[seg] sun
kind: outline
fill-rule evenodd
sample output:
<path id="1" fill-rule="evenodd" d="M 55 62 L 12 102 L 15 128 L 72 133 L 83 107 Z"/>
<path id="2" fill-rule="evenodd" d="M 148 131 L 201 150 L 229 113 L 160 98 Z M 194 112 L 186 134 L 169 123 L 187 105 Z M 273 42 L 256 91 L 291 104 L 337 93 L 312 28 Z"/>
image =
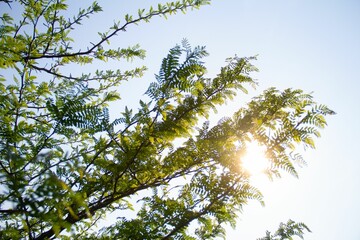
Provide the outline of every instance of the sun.
<path id="1" fill-rule="evenodd" d="M 257 142 L 251 142 L 247 144 L 246 149 L 246 153 L 242 157 L 240 160 L 242 164 L 241 163 L 241 167 L 245 169 L 245 170 L 251 177 L 261 175 L 263 175 L 265 170 L 269 167 L 269 162 L 265 156 L 265 153 L 266 149 L 264 146 L 260 146 Z"/>

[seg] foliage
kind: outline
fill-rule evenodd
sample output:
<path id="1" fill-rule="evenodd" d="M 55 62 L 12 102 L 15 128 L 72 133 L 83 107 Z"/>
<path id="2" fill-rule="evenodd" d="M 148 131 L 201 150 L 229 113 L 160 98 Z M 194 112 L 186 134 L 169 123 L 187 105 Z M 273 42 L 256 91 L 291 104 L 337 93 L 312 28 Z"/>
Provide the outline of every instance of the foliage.
<path id="1" fill-rule="evenodd" d="M 303 239 L 304 232 L 305 230 L 309 232 L 311 232 L 309 228 L 303 223 L 297 223 L 292 220 L 288 220 L 287 224 L 281 223 L 280 225 L 277 231 L 276 231 L 274 235 L 272 235 L 268 230 L 266 233 L 266 237 L 260 238 L 257 240 L 291 240 L 293 236 L 297 236 Z"/>
<path id="2" fill-rule="evenodd" d="M 115 119 L 110 118 L 109 103 L 121 100 L 116 90 L 123 81 L 142 76 L 145 67 L 122 71 L 101 69 L 88 73 L 68 73 L 69 68 L 113 60 L 130 60 L 144 57 L 146 52 L 136 45 L 128 48 L 110 49 L 110 40 L 134 24 L 159 16 L 164 16 L 209 4 L 208 0 L 186 0 L 159 5 L 146 12 L 140 9 L 137 17 L 126 15 L 124 21 L 116 23 L 108 32 L 98 34 L 100 39 L 88 46 L 77 49 L 71 35 L 82 21 L 102 9 L 95 1 L 90 7 L 81 10 L 72 18 L 64 17 L 68 6 L 64 0 L 16 0 L 0 2 L 10 13 L 1 15 L 0 64 L 2 71 L 0 82 L 0 183 L 0 195 L 1 239 L 28 239 L 69 238 L 69 231 L 73 238 L 128 239 L 208 239 L 225 235 L 223 223 L 235 224 L 236 216 L 249 199 L 263 200 L 261 193 L 249 183 L 249 177 L 241 167 L 241 157 L 248 141 L 255 140 L 267 147 L 267 154 L 272 164 L 268 171 L 269 176 L 280 176 L 281 169 L 296 175 L 294 163 L 303 159 L 294 151 L 297 144 L 314 147 L 313 137 L 320 137 L 319 130 L 326 125 L 324 116 L 334 113 L 324 105 L 317 105 L 310 95 L 291 89 L 281 91 L 271 88 L 242 108 L 231 118 L 225 118 L 212 128 L 207 121 L 198 129 L 199 120 L 241 91 L 246 93 L 246 85 L 255 86 L 256 82 L 248 75 L 257 69 L 250 63 L 253 58 L 230 58 L 214 79 L 205 77 L 206 69 L 202 60 L 208 54 L 203 46 L 192 48 L 186 40 L 171 49 L 162 62 L 160 70 L 146 92 L 149 101 L 140 100 L 138 109 L 126 109 Z M 132 200 L 139 193 L 141 209 L 133 208 L 137 215 L 133 218 L 118 218 L 116 222 L 96 234 L 90 231 L 97 221 L 115 210 L 120 215 L 132 208 Z M 197 222 L 197 229 L 193 232 L 187 230 L 192 222 Z M 174 145 L 174 140 L 187 138 L 181 146 Z M 13 15 L 15 10 L 22 13 L 17 20 Z"/>

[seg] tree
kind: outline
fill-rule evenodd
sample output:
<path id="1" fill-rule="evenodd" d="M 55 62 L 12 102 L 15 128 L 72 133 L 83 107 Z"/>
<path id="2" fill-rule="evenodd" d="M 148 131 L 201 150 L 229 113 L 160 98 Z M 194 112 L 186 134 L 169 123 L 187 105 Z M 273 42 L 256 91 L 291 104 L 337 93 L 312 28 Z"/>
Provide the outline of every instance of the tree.
<path id="1" fill-rule="evenodd" d="M 0 193 L 1 239 L 27 239 L 70 238 L 64 232 L 71 232 L 72 238 L 96 239 L 207 239 L 226 235 L 222 226 L 226 223 L 234 226 L 236 216 L 249 199 L 263 200 L 261 193 L 249 183 L 249 175 L 241 168 L 241 157 L 248 141 L 256 141 L 267 148 L 266 154 L 271 164 L 267 172 L 270 177 L 279 176 L 282 169 L 297 177 L 295 163 L 303 163 L 302 156 L 296 153 L 296 146 L 314 147 L 313 137 L 320 137 L 319 130 L 326 125 L 325 116 L 335 113 L 324 105 L 318 105 L 311 96 L 299 90 L 270 88 L 237 111 L 232 118 L 224 118 L 212 127 L 208 121 L 199 128 L 199 120 L 241 91 L 247 93 L 246 86 L 257 85 L 249 74 L 257 69 L 251 64 L 252 58 L 231 57 L 215 78 L 205 78 L 206 68 L 202 60 L 207 54 L 204 46 L 192 48 L 186 40 L 171 49 L 162 62 L 160 70 L 146 92 L 149 101 L 140 100 L 138 109 L 125 108 L 114 120 L 109 117 L 109 103 L 121 100 L 116 90 L 123 81 L 142 76 L 146 67 L 123 71 L 101 69 L 88 73 L 67 73 L 67 67 L 124 59 L 144 58 L 145 52 L 138 46 L 115 49 L 110 48 L 110 40 L 131 26 L 158 16 L 165 16 L 209 4 L 209 0 L 187 0 L 162 4 L 147 11 L 140 9 L 136 17 L 126 15 L 124 22 L 118 22 L 106 33 L 99 33 L 100 39 L 86 48 L 76 49 L 70 35 L 83 20 L 100 11 L 101 7 L 95 2 L 87 8 L 81 9 L 72 19 L 64 16 L 67 7 L 65 0 L 17 0 L 0 2 L 2 8 L 23 10 L 19 20 L 7 12 L 1 16 L 0 65 L 2 72 L 0 86 L 0 123 L 1 155 L 0 174 L 1 188 Z M 99 219 L 106 217 L 109 212 L 132 210 L 132 198 L 141 192 L 141 209 L 135 209 L 136 218 L 118 218 L 117 222 L 95 234 L 89 231 Z M 192 222 L 198 223 L 195 232 L 187 231 Z M 181 146 L 175 145 L 173 141 L 182 138 L 187 139 Z"/>
<path id="2" fill-rule="evenodd" d="M 292 220 L 288 220 L 287 224 L 282 223 L 280 224 L 278 229 L 273 236 L 272 234 L 271 236 L 271 232 L 267 231 L 266 233 L 266 237 L 262 238 L 257 239 L 259 240 L 283 240 L 292 239 L 292 236 L 297 236 L 303 239 L 304 231 L 305 230 L 309 232 L 311 232 L 309 228 L 303 223 L 297 223 Z"/>

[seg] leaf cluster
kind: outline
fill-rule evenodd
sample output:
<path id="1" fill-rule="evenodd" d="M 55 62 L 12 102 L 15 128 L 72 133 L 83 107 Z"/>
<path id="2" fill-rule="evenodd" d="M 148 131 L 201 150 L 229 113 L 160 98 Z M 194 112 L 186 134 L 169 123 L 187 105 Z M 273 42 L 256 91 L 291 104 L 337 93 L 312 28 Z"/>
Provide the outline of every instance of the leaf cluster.
<path id="1" fill-rule="evenodd" d="M 262 238 L 257 239 L 260 240 L 289 240 L 293 239 L 293 236 L 296 236 L 304 240 L 303 236 L 305 233 L 305 231 L 310 232 L 312 231 L 302 222 L 297 223 L 294 221 L 290 219 L 287 223 L 282 223 L 280 224 L 278 229 L 273 235 L 268 231 L 266 232 L 266 236 Z"/>

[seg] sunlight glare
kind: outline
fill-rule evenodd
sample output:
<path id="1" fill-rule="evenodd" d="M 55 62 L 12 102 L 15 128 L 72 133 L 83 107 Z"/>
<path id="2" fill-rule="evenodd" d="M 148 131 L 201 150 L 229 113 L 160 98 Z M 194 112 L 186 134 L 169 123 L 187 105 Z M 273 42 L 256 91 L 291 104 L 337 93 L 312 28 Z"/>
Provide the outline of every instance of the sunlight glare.
<path id="1" fill-rule="evenodd" d="M 269 163 L 265 156 L 265 152 L 266 148 L 263 146 L 259 146 L 257 142 L 252 142 L 247 144 L 247 147 L 245 155 L 241 158 L 242 166 L 250 176 L 253 176 L 262 174 L 267 168 Z"/>

